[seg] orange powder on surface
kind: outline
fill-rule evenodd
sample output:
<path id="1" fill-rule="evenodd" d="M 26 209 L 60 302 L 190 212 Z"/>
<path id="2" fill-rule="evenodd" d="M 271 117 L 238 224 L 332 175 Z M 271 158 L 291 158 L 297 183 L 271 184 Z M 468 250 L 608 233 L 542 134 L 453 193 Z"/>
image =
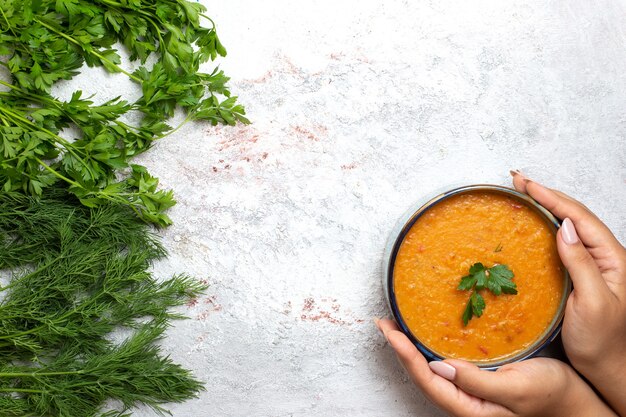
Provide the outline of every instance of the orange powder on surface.
<path id="1" fill-rule="evenodd" d="M 564 287 L 563 268 L 557 252 L 554 234 L 544 219 L 522 201 L 497 193 L 477 191 L 453 196 L 429 208 L 414 224 L 401 244 L 394 265 L 393 282 L 398 308 L 406 324 L 415 337 L 427 347 L 441 356 L 480 362 L 509 356 L 526 348 L 541 337 L 554 319 L 563 295 Z M 513 272 L 519 294 L 495 296 L 487 290 L 480 290 L 487 305 L 482 316 L 472 318 L 467 326 L 463 325 L 461 317 L 471 292 L 456 290 L 461 277 L 467 275 L 470 265 L 481 261 L 487 268 L 497 264 L 506 264 Z"/>

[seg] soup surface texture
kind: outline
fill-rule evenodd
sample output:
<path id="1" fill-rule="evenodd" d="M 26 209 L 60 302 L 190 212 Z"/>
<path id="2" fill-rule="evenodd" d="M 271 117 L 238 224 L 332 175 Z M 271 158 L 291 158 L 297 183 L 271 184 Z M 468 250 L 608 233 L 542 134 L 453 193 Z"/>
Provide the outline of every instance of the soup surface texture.
<path id="1" fill-rule="evenodd" d="M 563 267 L 558 256 L 554 234 L 544 219 L 521 200 L 494 192 L 475 191 L 451 197 L 432 206 L 413 225 L 399 248 L 393 271 L 393 284 L 399 311 L 409 329 L 417 339 L 434 352 L 444 357 L 465 359 L 476 362 L 491 361 L 510 356 L 528 347 L 542 336 L 554 319 L 563 295 L 564 287 Z M 487 290 L 480 290 L 486 305 L 482 317 L 473 317 L 465 327 L 461 318 L 471 291 L 456 290 L 461 278 L 468 274 L 469 266 L 481 261 L 487 268 L 497 264 L 506 264 L 513 272 L 519 294 L 495 296 Z"/>

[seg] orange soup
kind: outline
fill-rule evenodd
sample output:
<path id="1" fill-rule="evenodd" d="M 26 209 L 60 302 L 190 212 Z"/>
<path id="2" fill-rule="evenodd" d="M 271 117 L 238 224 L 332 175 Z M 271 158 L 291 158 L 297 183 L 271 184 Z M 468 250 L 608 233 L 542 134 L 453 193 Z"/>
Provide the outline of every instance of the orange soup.
<path id="1" fill-rule="evenodd" d="M 523 201 L 502 194 L 485 191 L 473 191 L 454 196 L 437 203 L 422 214 L 406 235 L 398 251 L 393 272 L 393 286 L 400 314 L 413 335 L 428 348 L 442 357 L 457 358 L 478 362 L 494 360 L 510 356 L 525 349 L 541 338 L 554 319 L 562 299 L 565 285 L 562 266 L 557 252 L 554 234 L 546 220 Z M 468 274 L 470 266 L 481 261 L 487 268 L 497 264 L 506 264 L 513 272 L 518 294 L 496 296 L 484 288 L 479 292 L 484 298 L 486 306 L 481 317 L 473 317 L 465 327 L 462 316 L 471 292 L 458 290 L 460 278 Z"/>

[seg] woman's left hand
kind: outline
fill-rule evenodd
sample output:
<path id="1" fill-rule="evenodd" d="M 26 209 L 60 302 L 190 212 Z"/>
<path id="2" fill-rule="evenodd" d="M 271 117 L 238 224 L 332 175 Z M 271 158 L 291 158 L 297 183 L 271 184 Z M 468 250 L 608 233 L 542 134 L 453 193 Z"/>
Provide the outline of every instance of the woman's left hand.
<path id="1" fill-rule="evenodd" d="M 401 332 L 392 320 L 379 320 L 376 324 L 394 350 L 413 381 L 433 403 L 452 415 L 459 417 L 488 416 L 498 417 L 531 416 L 553 417 L 562 416 L 617 416 L 575 372 L 571 367 L 555 359 L 536 358 L 503 366 L 494 372 L 482 370 L 470 363 L 459 360 L 448 360 L 428 363 L 411 341 Z"/>

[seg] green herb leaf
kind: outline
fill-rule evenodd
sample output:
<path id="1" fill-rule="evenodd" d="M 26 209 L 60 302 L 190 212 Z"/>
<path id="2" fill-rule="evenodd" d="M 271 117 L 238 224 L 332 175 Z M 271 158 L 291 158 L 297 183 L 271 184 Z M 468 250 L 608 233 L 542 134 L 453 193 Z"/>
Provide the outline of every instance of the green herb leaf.
<path id="1" fill-rule="evenodd" d="M 462 316 L 462 319 L 464 326 L 467 326 L 473 315 L 472 304 L 471 297 L 469 298 L 467 302 L 466 307 Z"/>
<path id="2" fill-rule="evenodd" d="M 516 284 L 511 281 L 514 275 L 507 265 L 495 265 L 489 269 L 489 279 L 487 284 L 490 291 L 496 295 L 500 295 L 501 293 L 510 294 L 517 294 Z"/>
<path id="3" fill-rule="evenodd" d="M 474 287 L 477 281 L 476 277 L 472 275 L 468 275 L 461 278 L 461 282 L 457 288 L 459 290 L 464 290 L 462 291 L 470 290 Z"/>
<path id="4" fill-rule="evenodd" d="M 485 268 L 482 263 L 475 263 L 469 269 L 469 275 L 462 277 L 457 289 L 465 291 L 471 290 L 472 292 L 462 316 L 462 321 L 466 327 L 473 316 L 480 317 L 485 309 L 485 301 L 479 292 L 480 290 L 487 289 L 495 295 L 508 294 L 515 295 L 517 292 L 516 284 L 511 281 L 514 275 L 507 265 L 495 265 L 490 268 Z"/>
<path id="5" fill-rule="evenodd" d="M 470 298 L 472 306 L 472 312 L 474 316 L 478 317 L 482 316 L 484 308 L 485 308 L 485 302 L 483 298 L 478 292 L 474 291 L 471 296 Z"/>

